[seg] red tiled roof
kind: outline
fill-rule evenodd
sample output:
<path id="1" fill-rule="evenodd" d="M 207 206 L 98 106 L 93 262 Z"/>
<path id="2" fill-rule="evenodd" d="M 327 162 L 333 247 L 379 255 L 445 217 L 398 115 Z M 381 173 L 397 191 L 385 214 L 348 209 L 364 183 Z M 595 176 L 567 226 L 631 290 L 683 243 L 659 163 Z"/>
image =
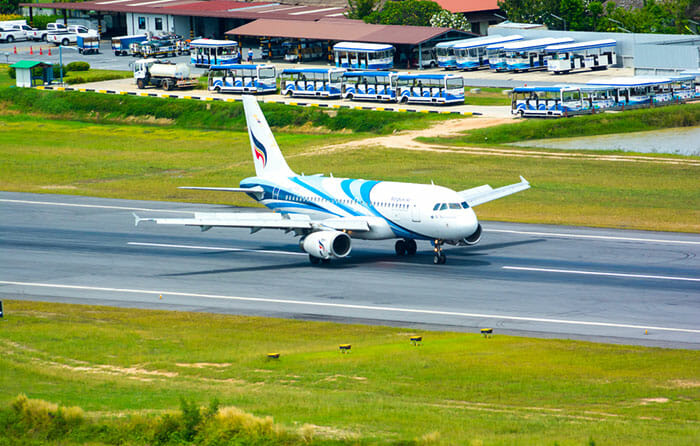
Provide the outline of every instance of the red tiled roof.
<path id="1" fill-rule="evenodd" d="M 316 40 L 351 41 L 374 43 L 402 44 L 417 45 L 449 32 L 457 33 L 465 37 L 477 35 L 448 28 L 413 26 L 383 25 L 368 24 L 360 21 L 350 20 L 321 20 L 312 22 L 295 20 L 260 19 L 225 32 L 229 35 L 264 36 L 269 37 L 300 38 Z"/>
<path id="2" fill-rule="evenodd" d="M 453 13 L 467 13 L 483 11 L 498 10 L 500 9 L 498 5 L 498 0 L 433 0 L 444 9 Z"/>

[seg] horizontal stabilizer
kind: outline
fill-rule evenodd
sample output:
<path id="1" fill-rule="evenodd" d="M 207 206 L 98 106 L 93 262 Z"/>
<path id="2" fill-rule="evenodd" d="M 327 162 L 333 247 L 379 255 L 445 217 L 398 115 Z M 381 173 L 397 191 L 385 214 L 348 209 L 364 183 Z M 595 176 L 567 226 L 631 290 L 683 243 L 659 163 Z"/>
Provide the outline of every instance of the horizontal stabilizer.
<path id="1" fill-rule="evenodd" d="M 472 207 L 522 191 L 530 188 L 529 182 L 520 175 L 521 182 L 505 186 L 495 189 L 488 185 L 484 185 L 458 192 L 461 197 Z"/>

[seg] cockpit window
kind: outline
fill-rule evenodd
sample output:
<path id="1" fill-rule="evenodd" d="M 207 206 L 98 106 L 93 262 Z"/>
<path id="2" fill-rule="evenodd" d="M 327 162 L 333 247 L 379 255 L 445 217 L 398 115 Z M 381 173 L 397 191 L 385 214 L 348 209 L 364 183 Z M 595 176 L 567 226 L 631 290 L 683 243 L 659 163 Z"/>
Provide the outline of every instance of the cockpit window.
<path id="1" fill-rule="evenodd" d="M 469 206 L 467 202 L 465 201 L 461 203 L 462 208 L 467 209 L 469 208 Z"/>
<path id="2" fill-rule="evenodd" d="M 447 209 L 447 205 L 446 203 L 442 203 L 440 207 L 440 210 L 444 210 Z"/>
<path id="3" fill-rule="evenodd" d="M 433 209 L 433 211 L 437 211 L 439 209 L 440 205 L 440 203 L 439 203 L 435 204 L 435 205 Z"/>
<path id="4" fill-rule="evenodd" d="M 460 204 L 458 203 L 450 203 L 449 205 L 449 209 L 460 209 L 462 208 Z"/>

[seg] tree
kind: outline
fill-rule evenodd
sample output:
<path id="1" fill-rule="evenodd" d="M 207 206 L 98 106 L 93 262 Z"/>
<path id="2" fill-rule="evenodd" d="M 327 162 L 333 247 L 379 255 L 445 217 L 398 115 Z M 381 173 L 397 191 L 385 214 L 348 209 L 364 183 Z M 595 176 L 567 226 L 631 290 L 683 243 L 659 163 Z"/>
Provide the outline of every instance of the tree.
<path id="1" fill-rule="evenodd" d="M 345 16 L 351 19 L 358 19 L 362 20 L 373 12 L 378 3 L 378 0 L 348 0 L 348 10 Z"/>
<path id="2" fill-rule="evenodd" d="M 380 11 L 375 11 L 364 18 L 365 22 L 373 23 L 396 25 L 430 26 L 430 20 L 432 16 L 443 10 L 436 2 L 428 0 L 405 0 L 400 2 L 388 1 Z"/>
<path id="3" fill-rule="evenodd" d="M 11 14 L 17 12 L 19 8 L 19 0 L 0 0 L 0 13 L 5 14 Z"/>
<path id="4" fill-rule="evenodd" d="M 465 31 L 471 31 L 471 25 L 463 15 L 459 14 L 453 14 L 446 10 L 442 10 L 436 14 L 431 17 L 430 21 L 430 25 L 434 27 L 445 27 L 452 28 Z"/>

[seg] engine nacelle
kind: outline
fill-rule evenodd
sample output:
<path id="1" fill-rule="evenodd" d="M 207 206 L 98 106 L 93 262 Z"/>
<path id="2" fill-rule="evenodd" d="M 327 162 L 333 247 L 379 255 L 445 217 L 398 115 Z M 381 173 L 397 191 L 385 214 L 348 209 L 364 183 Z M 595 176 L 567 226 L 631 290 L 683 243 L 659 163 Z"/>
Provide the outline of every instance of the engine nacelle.
<path id="1" fill-rule="evenodd" d="M 463 239 L 464 244 L 469 245 L 474 245 L 478 243 L 480 241 L 482 233 L 482 228 L 481 224 L 478 224 L 476 231 L 470 236 Z"/>
<path id="2" fill-rule="evenodd" d="M 331 257 L 341 258 L 347 256 L 351 250 L 351 239 L 349 235 L 340 231 L 318 231 L 310 234 L 300 241 L 300 245 L 302 250 L 315 257 L 322 259 L 327 259 Z"/>

